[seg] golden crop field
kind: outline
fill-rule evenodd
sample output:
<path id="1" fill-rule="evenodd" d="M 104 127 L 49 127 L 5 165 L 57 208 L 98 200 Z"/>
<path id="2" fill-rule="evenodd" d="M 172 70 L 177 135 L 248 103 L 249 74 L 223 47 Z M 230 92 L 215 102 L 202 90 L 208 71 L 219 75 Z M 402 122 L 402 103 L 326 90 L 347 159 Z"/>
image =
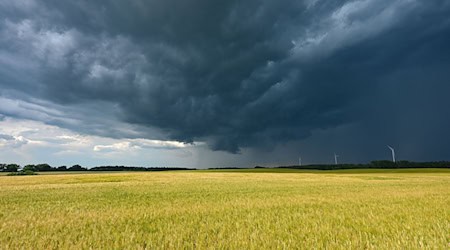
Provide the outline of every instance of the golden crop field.
<path id="1" fill-rule="evenodd" d="M 321 171 L 263 170 L 250 171 L 209 171 L 106 173 L 23 176 L 0 176 L 0 249 L 212 249 L 309 249 L 313 248 L 344 249 L 450 249 L 450 170 L 414 170 L 380 171 L 372 170 L 319 172 Z"/>

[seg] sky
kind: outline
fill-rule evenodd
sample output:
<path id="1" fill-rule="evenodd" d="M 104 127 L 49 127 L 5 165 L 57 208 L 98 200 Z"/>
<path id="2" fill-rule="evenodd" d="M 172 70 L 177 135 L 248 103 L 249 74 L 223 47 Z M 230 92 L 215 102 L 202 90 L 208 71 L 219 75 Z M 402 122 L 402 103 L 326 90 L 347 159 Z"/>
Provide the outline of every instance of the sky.
<path id="1" fill-rule="evenodd" d="M 389 145 L 395 148 L 399 160 L 422 161 L 450 160 L 450 0 L 277 0 L 216 1 L 206 0 L 76 0 L 0 0 L 0 162 L 26 164 L 48 163 L 55 166 L 80 164 L 86 166 L 116 165 L 174 167 L 232 167 L 273 166 L 297 164 L 300 155 L 304 164 L 334 163 L 334 153 L 339 154 L 339 162 L 356 163 L 390 159 Z"/>

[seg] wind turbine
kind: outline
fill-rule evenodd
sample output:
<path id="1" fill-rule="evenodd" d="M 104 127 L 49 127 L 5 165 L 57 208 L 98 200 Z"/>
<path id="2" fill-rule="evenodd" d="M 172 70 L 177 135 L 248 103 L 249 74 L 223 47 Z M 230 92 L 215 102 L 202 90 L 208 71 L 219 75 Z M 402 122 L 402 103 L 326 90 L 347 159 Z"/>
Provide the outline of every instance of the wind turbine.
<path id="1" fill-rule="evenodd" d="M 302 160 L 300 155 L 299 158 L 299 166 L 302 166 Z"/>
<path id="2" fill-rule="evenodd" d="M 335 152 L 334 155 L 335 165 L 339 165 L 338 164 L 337 158 L 339 157 L 339 154 L 338 156 Z"/>
<path id="3" fill-rule="evenodd" d="M 393 147 L 392 149 L 392 147 L 388 145 L 387 147 L 391 150 L 392 154 L 392 160 L 395 164 L 396 161 L 395 156 L 395 151 Z"/>

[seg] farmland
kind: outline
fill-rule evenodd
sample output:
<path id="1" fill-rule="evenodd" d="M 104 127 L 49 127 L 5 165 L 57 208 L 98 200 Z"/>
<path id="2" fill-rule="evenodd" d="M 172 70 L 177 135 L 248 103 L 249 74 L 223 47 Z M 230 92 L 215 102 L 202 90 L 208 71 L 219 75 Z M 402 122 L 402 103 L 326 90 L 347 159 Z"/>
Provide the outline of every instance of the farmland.
<path id="1" fill-rule="evenodd" d="M 56 248 L 95 249 L 145 249 L 216 248 L 239 249 L 308 248 L 312 247 L 346 249 L 377 248 L 397 249 L 426 248 L 448 249 L 450 242 L 450 170 L 442 169 L 374 170 L 304 171 L 284 169 L 258 169 L 254 170 L 227 170 L 160 172 L 137 172 L 68 174 L 27 176 L 0 176 L 0 249 L 52 249 Z"/>

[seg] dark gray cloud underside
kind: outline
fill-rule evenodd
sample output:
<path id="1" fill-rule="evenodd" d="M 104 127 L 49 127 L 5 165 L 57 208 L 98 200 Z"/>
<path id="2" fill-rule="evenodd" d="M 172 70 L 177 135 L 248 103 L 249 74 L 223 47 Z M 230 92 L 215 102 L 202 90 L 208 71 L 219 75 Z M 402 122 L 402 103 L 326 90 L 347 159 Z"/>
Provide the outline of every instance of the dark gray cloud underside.
<path id="1" fill-rule="evenodd" d="M 352 137 L 370 141 L 374 147 L 388 142 L 405 147 L 422 143 L 432 148 L 449 148 L 449 143 L 441 138 L 449 138 L 450 115 L 445 103 L 446 94 L 450 93 L 450 5 L 447 1 L 312 1 L 233 1 L 217 2 L 205 0 L 187 1 L 49 1 L 38 1 L 31 9 L 5 4 L 1 11 L 3 33 L 23 32 L 0 40 L 3 57 L 0 84 L 4 90 L 16 91 L 63 105 L 78 105 L 82 103 L 109 103 L 117 109 L 116 118 L 123 122 L 160 129 L 170 139 L 191 142 L 198 140 L 207 141 L 211 149 L 237 153 L 242 147 L 257 148 L 270 148 L 280 143 L 307 138 L 316 130 L 330 130 L 349 124 L 355 127 Z M 33 65 L 7 63 L 6 56 L 26 61 L 25 49 L 31 51 Z M 29 74 L 19 75 L 20 69 L 28 69 Z M 85 133 L 99 133 L 83 127 Z M 450 157 L 443 151 L 435 155 Z M 410 152 L 422 153 L 411 146 Z"/>

